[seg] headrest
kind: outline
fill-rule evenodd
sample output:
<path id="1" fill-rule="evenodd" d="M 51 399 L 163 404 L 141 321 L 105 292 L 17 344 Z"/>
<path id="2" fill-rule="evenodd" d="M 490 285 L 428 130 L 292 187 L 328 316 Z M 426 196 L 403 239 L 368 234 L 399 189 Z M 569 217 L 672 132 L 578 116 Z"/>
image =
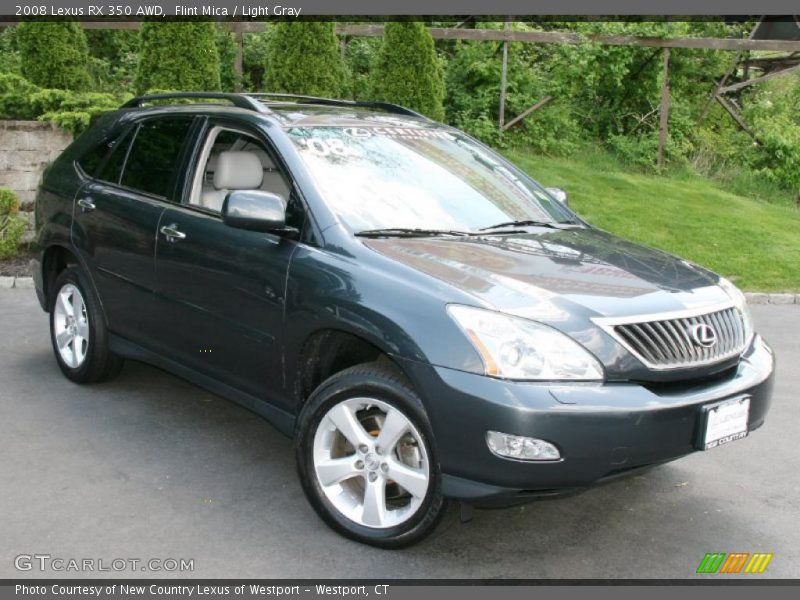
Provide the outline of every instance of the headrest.
<path id="1" fill-rule="evenodd" d="M 259 188 L 263 178 L 263 170 L 261 162 L 255 153 L 243 151 L 226 151 L 220 153 L 214 175 L 214 187 L 219 190 L 223 189 L 234 190 Z"/>

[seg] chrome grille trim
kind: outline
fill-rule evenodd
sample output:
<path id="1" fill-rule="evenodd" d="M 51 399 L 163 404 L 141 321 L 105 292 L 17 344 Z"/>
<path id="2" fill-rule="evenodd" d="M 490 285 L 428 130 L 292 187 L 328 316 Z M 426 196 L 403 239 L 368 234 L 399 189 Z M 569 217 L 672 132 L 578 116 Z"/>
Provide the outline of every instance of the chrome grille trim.
<path id="1" fill-rule="evenodd" d="M 599 317 L 592 320 L 649 368 L 655 370 L 665 370 L 698 367 L 725 361 L 745 351 L 746 342 L 743 318 L 735 306 L 726 304 L 666 313 L 615 318 Z M 690 329 L 697 324 L 711 325 L 717 335 L 717 343 L 711 348 L 700 346 L 691 339 Z"/>

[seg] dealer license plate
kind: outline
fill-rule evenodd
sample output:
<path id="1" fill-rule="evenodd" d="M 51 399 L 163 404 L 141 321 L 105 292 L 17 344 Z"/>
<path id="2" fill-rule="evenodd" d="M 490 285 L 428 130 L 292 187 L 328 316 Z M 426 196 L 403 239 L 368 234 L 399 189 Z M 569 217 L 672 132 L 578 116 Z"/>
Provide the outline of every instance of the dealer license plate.
<path id="1" fill-rule="evenodd" d="M 748 436 L 748 427 L 750 403 L 750 396 L 744 396 L 702 407 L 706 415 L 705 426 L 705 433 L 703 439 L 703 449 L 707 450 Z"/>

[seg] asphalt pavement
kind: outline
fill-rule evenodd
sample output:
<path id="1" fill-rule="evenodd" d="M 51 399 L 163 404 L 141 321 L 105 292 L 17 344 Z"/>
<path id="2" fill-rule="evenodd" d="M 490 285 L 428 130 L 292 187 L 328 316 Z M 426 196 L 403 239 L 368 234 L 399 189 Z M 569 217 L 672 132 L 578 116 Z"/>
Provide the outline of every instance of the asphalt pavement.
<path id="1" fill-rule="evenodd" d="M 100 385 L 80 387 L 63 378 L 52 355 L 46 318 L 30 289 L 0 289 L 0 334 L 5 350 L 0 361 L 0 577 L 84 577 L 93 573 L 42 571 L 18 571 L 14 563 L 19 555 L 48 555 L 52 558 L 102 560 L 107 568 L 114 559 L 193 559 L 193 577 L 504 578 L 690 578 L 706 552 L 769 552 L 775 555 L 762 577 L 800 578 L 800 402 L 794 390 L 800 386 L 800 305 L 753 307 L 757 327 L 777 351 L 778 373 L 772 409 L 765 425 L 748 438 L 570 498 L 540 502 L 512 509 L 476 512 L 473 522 L 462 525 L 453 509 L 435 534 L 421 545 L 400 551 L 381 551 L 341 538 L 321 522 L 304 498 L 295 472 L 291 442 L 259 417 L 189 383 L 151 367 L 129 360 L 118 380 Z M 98 576 L 170 577 L 179 573 L 145 572 L 94 573 Z"/>

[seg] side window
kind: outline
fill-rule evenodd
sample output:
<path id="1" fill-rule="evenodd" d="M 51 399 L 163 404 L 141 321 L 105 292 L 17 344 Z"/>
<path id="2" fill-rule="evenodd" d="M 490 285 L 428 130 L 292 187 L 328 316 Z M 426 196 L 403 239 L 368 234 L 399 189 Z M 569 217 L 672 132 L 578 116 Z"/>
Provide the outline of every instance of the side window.
<path id="1" fill-rule="evenodd" d="M 110 140 L 103 138 L 100 142 L 81 157 L 78 162 L 85 173 L 91 176 L 96 176 L 102 162 L 109 153 L 111 146 Z"/>
<path id="2" fill-rule="evenodd" d="M 127 128 L 122 131 L 117 131 L 109 135 L 104 137 L 93 147 L 82 156 L 78 161 L 83 171 L 90 176 L 110 181 L 117 182 L 121 168 L 121 163 L 116 171 L 116 177 L 109 178 L 107 175 L 109 171 L 104 168 L 104 163 L 110 160 L 113 155 L 117 155 L 117 162 L 121 162 L 119 158 L 121 156 L 123 161 L 126 154 L 126 149 L 130 140 L 127 136 L 131 128 Z M 112 174 L 115 170 L 111 169 Z"/>
<path id="3" fill-rule="evenodd" d="M 192 117 L 179 117 L 146 121 L 139 126 L 127 159 L 120 183 L 124 186 L 166 198 L 171 198 L 176 171 L 181 152 L 192 123 Z"/>
<path id="4" fill-rule="evenodd" d="M 110 155 L 95 176 L 96 178 L 107 182 L 118 184 L 131 141 L 133 135 L 125 135 L 112 144 Z"/>
<path id="5" fill-rule="evenodd" d="M 294 201 L 289 180 L 280 168 L 271 153 L 260 140 L 246 133 L 217 126 L 210 130 L 198 160 L 198 168 L 195 174 L 189 204 L 217 212 L 221 211 L 224 200 L 228 193 L 235 190 L 256 189 L 272 192 L 285 198 L 290 206 Z M 291 211 L 287 209 L 287 216 Z"/>

